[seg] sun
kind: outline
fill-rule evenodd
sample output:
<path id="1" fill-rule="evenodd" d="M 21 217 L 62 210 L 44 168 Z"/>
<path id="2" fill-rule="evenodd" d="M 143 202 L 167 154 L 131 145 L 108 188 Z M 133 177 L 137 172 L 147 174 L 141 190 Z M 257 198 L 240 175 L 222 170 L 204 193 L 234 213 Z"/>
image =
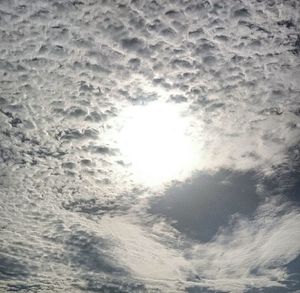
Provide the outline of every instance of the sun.
<path id="1" fill-rule="evenodd" d="M 124 124 L 119 137 L 119 145 L 121 153 L 125 161 L 129 163 L 134 178 L 145 185 L 157 185 L 172 180 L 179 179 L 190 171 L 195 161 L 195 156 L 190 137 L 187 134 L 187 124 L 175 105 L 157 102 L 147 105 L 133 106 L 125 111 Z"/>

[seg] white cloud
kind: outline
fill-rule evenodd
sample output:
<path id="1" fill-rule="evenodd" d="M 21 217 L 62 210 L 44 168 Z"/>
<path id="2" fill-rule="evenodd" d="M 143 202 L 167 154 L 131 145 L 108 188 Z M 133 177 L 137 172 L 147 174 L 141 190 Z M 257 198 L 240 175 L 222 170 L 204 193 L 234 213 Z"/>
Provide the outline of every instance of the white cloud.
<path id="1" fill-rule="evenodd" d="M 114 148 L 114 136 L 120 110 L 130 104 L 155 100 L 182 102 L 182 110 L 187 112 L 191 121 L 190 132 L 203 157 L 199 169 L 227 167 L 238 169 L 260 168 L 266 172 L 286 160 L 285 151 L 297 142 L 299 136 L 298 97 L 299 86 L 297 79 L 299 68 L 297 53 L 297 2 L 279 2 L 274 7 L 261 2 L 261 10 L 257 12 L 255 1 L 244 1 L 239 4 L 229 1 L 221 4 L 207 1 L 202 3 L 176 1 L 172 4 L 165 1 L 150 2 L 144 1 L 99 3 L 91 0 L 87 3 L 73 2 L 52 2 L 44 1 L 34 4 L 20 1 L 3 3 L 4 15 L 1 23 L 6 32 L 0 45 L 3 53 L 0 69 L 4 76 L 1 106 L 2 110 L 13 115 L 12 119 L 0 113 L 4 128 L 11 137 L 3 136 L 1 140 L 6 143 L 16 157 L 22 148 L 26 161 L 35 160 L 41 153 L 41 148 L 51 145 L 51 152 L 62 151 L 71 155 L 74 163 L 78 163 L 84 157 L 97 162 L 96 166 L 109 172 L 111 184 L 124 180 L 124 169 L 117 165 L 115 157 L 102 159 L 102 155 L 92 156 L 87 150 L 87 145 L 98 145 L 99 138 L 108 147 Z M 95 182 L 106 180 L 107 176 L 93 172 L 88 168 L 77 168 L 81 175 Z M 61 174 L 71 172 L 61 167 L 62 155 L 58 160 L 50 159 Z M 35 161 L 48 163 L 46 154 Z M 10 47 L 10 41 L 15 38 L 19 46 Z M 73 132 L 74 136 L 65 135 L 62 143 L 60 134 Z M 32 146 L 32 138 L 41 146 Z M 21 123 L 14 124 L 13 119 L 20 119 Z M 43 27 L 45 34 L 38 33 Z M 267 111 L 276 108 L 279 112 Z"/>
<path id="2" fill-rule="evenodd" d="M 0 240 L 0 251 L 5 250 L 8 260 L 20 267 L 28 260 L 27 249 L 18 249 L 14 235 L 18 234 L 18 241 L 26 246 L 32 234 L 42 239 L 45 231 L 55 234 L 58 222 L 63 227 L 84 225 L 96 234 L 99 227 L 112 227 L 98 215 L 109 214 L 111 205 L 121 214 L 136 201 L 139 188 L 129 175 L 128 167 L 119 156 L 116 143 L 116 133 L 123 122 L 120 114 L 125 106 L 158 101 L 174 103 L 182 110 L 190 123 L 189 132 L 202 157 L 197 169 L 230 168 L 236 170 L 254 169 L 273 175 L 275 167 L 289 162 L 288 150 L 298 142 L 300 136 L 299 105 L 299 1 L 261 1 L 222 1 L 129 1 L 51 1 L 3 0 L 0 11 L 0 78 L 1 82 L 0 113 L 0 152 L 1 216 L 5 238 Z M 222 231 L 212 243 L 193 245 L 193 250 L 187 251 L 192 259 L 186 259 L 180 252 L 160 242 L 164 237 L 153 240 L 151 232 L 130 221 L 118 224 L 128 235 L 120 230 L 114 233 L 115 242 L 124 245 L 116 248 L 122 260 L 131 271 L 143 278 L 161 278 L 159 274 L 185 282 L 188 272 L 193 271 L 204 279 L 193 281 L 212 288 L 242 291 L 245 286 L 267 286 L 278 283 L 286 278 L 283 266 L 299 253 L 299 212 L 287 205 L 279 205 L 272 201 L 263 205 L 252 220 L 237 218 L 230 231 Z M 47 257 L 50 248 L 56 251 L 56 244 L 44 240 L 34 242 L 34 251 L 43 251 Z M 72 275 L 70 267 L 58 264 L 59 272 L 68 271 Z M 141 248 L 130 236 L 145 244 Z M 52 274 L 45 270 L 45 280 Z M 115 218 L 112 222 L 117 224 L 120 219 Z"/>
<path id="3" fill-rule="evenodd" d="M 285 266 L 299 255 L 300 251 L 300 212 L 287 203 L 280 203 L 279 198 L 269 199 L 262 205 L 258 209 L 255 215 L 250 219 L 237 216 L 233 220 L 231 225 L 220 231 L 211 242 L 203 244 L 196 244 L 188 254 L 201 281 L 210 287 L 219 290 L 226 290 L 230 292 L 243 292 L 248 287 L 260 287 L 284 286 L 281 282 L 287 280 L 288 276 Z"/>
<path id="4" fill-rule="evenodd" d="M 131 272 L 132 276 L 145 283 L 150 288 L 164 288 L 164 290 L 182 290 L 189 287 L 200 287 L 229 292 L 245 292 L 246 288 L 286 287 L 285 282 L 290 276 L 285 266 L 300 254 L 300 213 L 298 209 L 278 197 L 267 200 L 259 206 L 254 216 L 248 218 L 237 215 L 233 216 L 231 224 L 222 228 L 210 242 L 199 243 L 183 238 L 181 234 L 162 220 L 152 222 L 151 226 L 143 224 L 134 214 L 130 216 L 109 218 L 105 217 L 102 222 L 103 233 L 112 240 L 112 248 L 111 252 L 114 258 Z"/>

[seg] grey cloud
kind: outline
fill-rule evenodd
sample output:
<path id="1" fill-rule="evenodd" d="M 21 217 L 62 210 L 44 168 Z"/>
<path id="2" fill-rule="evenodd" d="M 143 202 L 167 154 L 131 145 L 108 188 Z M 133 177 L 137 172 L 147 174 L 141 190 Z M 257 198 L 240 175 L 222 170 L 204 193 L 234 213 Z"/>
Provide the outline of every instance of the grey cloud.
<path id="1" fill-rule="evenodd" d="M 192 241 L 188 238 L 182 239 L 178 237 L 178 232 L 173 230 L 170 225 L 176 226 L 176 221 L 162 224 L 161 217 L 153 227 L 153 232 L 156 236 L 159 231 L 160 239 L 164 239 L 165 243 L 175 243 L 169 239 L 175 239 L 177 249 L 183 253 L 188 262 L 185 267 L 186 277 L 191 283 L 186 282 L 185 287 L 188 292 L 254 292 L 259 290 L 263 292 L 289 292 L 297 289 L 299 284 L 298 273 L 299 261 L 298 257 L 300 249 L 299 244 L 299 208 L 294 206 L 281 197 L 268 197 L 260 203 L 256 211 L 252 214 L 245 216 L 238 214 L 233 215 L 229 225 L 224 225 L 210 241 L 204 242 Z"/>
<path id="2" fill-rule="evenodd" d="M 78 198 L 80 199 L 69 201 L 70 202 L 65 202 L 62 204 L 63 208 L 69 211 L 74 212 L 83 213 L 87 215 L 87 216 L 94 215 L 99 215 L 99 216 L 112 212 L 119 212 L 123 209 L 124 211 L 124 205 L 121 209 L 117 202 L 110 200 L 112 201 L 105 201 L 107 202 L 100 201 L 96 198 L 86 199 L 82 198 Z"/>
<path id="3" fill-rule="evenodd" d="M 234 11 L 234 16 L 237 17 L 242 17 L 242 18 L 250 16 L 250 14 L 247 8 L 240 8 L 242 9 L 238 9 Z"/>
<path id="4" fill-rule="evenodd" d="M 94 139 L 98 137 L 98 131 L 94 129 L 88 128 L 84 129 L 67 129 L 63 131 L 60 131 L 56 136 L 57 139 L 69 140 L 78 139 L 86 139 L 90 138 Z"/>
<path id="5" fill-rule="evenodd" d="M 214 174 L 199 174 L 186 183 L 167 190 L 165 196 L 160 198 L 154 199 L 150 211 L 166 217 L 172 222 L 174 222 L 173 226 L 180 231 L 190 237 L 198 239 L 205 242 L 212 240 L 220 228 L 226 225 L 234 214 L 251 215 L 256 209 L 259 204 L 261 197 L 256 190 L 257 179 L 255 174 L 247 173 L 235 174 L 225 169 Z"/>
<path id="6" fill-rule="evenodd" d="M 141 60 L 137 58 L 133 58 L 128 61 L 128 62 L 131 68 L 132 67 L 134 69 L 136 69 L 140 66 L 141 62 Z"/>
<path id="7" fill-rule="evenodd" d="M 106 146 L 90 145 L 85 149 L 94 154 L 102 154 L 113 155 L 115 154 L 115 150 L 110 148 Z"/>
<path id="8" fill-rule="evenodd" d="M 244 292 L 249 285 L 256 287 L 265 287 L 280 286 L 285 287 L 284 282 L 289 277 L 286 273 L 285 266 L 294 259 L 295 259 L 299 252 L 298 237 L 299 233 L 294 230 L 299 225 L 299 211 L 288 204 L 279 204 L 275 198 L 260 206 L 253 219 L 248 219 L 237 217 L 229 228 L 224 228 L 212 242 L 206 245 L 196 245 L 195 250 L 191 257 L 195 259 L 195 263 L 200 273 L 200 278 L 211 278 L 216 281 L 213 287 L 217 289 L 235 292 Z M 230 278 L 237 287 L 232 287 L 217 279 Z"/>
<path id="9" fill-rule="evenodd" d="M 0 257 L 0 279 L 5 280 L 10 280 L 15 279 L 19 280 L 28 278 L 30 275 L 30 271 L 26 264 L 26 263 L 15 258 L 10 256 L 8 256 L 1 254 Z"/>
<path id="10" fill-rule="evenodd" d="M 89 277 L 86 285 L 85 286 L 79 285 L 74 284 L 74 287 L 84 291 L 93 292 L 102 292 L 121 293 L 119 292 L 129 293 L 133 292 L 134 293 L 143 292 L 147 292 L 147 290 L 145 286 L 141 283 L 137 281 L 138 282 L 133 282 L 131 283 L 125 280 L 121 281 L 117 279 L 107 282 L 107 280 L 105 285 L 104 282 L 100 282 L 95 277 L 94 279 Z"/>
<path id="11" fill-rule="evenodd" d="M 20 283 L 18 284 L 8 284 L 6 288 L 5 289 L 9 292 L 19 292 L 26 291 L 28 292 L 33 291 L 33 292 L 37 290 L 42 290 L 43 288 L 42 286 L 37 284 L 35 285 L 30 285 L 26 283 L 20 284 Z"/>
<path id="12" fill-rule="evenodd" d="M 69 116 L 78 118 L 82 116 L 85 116 L 87 114 L 83 109 L 75 107 L 71 107 L 71 108 L 67 110 Z"/>
<path id="13" fill-rule="evenodd" d="M 187 98 L 185 96 L 181 95 L 172 95 L 170 98 L 170 100 L 176 103 L 187 102 Z"/>
<path id="14" fill-rule="evenodd" d="M 69 239 L 67 239 L 65 243 L 67 252 L 70 256 L 70 259 L 77 268 L 78 265 L 80 269 L 82 267 L 86 270 L 97 272 L 113 273 L 117 274 L 123 272 L 123 270 L 114 265 L 108 257 L 105 252 L 109 249 L 109 244 L 106 240 L 96 236 L 91 235 L 84 231 L 79 230 L 70 235 Z"/>
<path id="15" fill-rule="evenodd" d="M 144 42 L 142 40 L 135 37 L 132 38 L 122 39 L 122 46 L 126 49 L 137 51 L 143 48 L 144 46 Z"/>

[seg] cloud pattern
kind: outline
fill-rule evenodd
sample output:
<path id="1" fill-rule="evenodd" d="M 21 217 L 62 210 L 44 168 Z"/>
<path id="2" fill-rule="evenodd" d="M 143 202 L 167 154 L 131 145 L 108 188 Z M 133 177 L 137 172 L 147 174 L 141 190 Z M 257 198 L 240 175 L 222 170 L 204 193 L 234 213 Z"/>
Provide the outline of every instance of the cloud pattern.
<path id="1" fill-rule="evenodd" d="M 298 78 L 300 74 L 299 1 L 186 1 L 182 0 L 82 1 L 44 1 L 2 0 L 0 4 L 1 41 L 0 74 L 0 201 L 1 234 L 0 241 L 0 291 L 64 292 L 178 292 L 250 292 L 254 288 L 279 288 L 289 290 L 295 281 L 288 268 L 289 263 L 297 260 L 300 251 L 298 193 L 289 198 L 290 174 L 299 175 L 300 89 Z M 114 139 L 121 123 L 120 114 L 127 105 L 147 104 L 156 100 L 177 104 L 190 122 L 190 133 L 202 157 L 198 170 L 211 172 L 226 169 L 242 172 L 254 171 L 278 185 L 272 193 L 265 182 L 254 183 L 260 195 L 254 215 L 233 214 L 228 225 L 221 225 L 212 239 L 206 242 L 197 241 L 179 230 L 166 218 L 149 212 L 150 199 L 156 196 L 153 191 L 133 184 Z"/>

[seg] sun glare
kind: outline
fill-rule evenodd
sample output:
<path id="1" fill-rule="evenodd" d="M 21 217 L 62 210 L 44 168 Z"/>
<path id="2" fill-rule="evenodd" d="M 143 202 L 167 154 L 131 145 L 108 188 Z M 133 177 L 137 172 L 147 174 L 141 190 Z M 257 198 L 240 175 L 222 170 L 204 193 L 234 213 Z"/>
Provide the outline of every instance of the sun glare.
<path id="1" fill-rule="evenodd" d="M 171 180 L 178 179 L 185 175 L 191 170 L 194 160 L 194 154 L 191 141 L 186 133 L 187 124 L 181 116 L 175 105 L 158 103 L 154 103 L 146 106 L 134 106 L 130 109 L 126 110 L 124 125 L 121 131 L 119 144 L 124 160 L 130 164 L 132 173 L 136 180 L 146 185 L 157 185 Z"/>

